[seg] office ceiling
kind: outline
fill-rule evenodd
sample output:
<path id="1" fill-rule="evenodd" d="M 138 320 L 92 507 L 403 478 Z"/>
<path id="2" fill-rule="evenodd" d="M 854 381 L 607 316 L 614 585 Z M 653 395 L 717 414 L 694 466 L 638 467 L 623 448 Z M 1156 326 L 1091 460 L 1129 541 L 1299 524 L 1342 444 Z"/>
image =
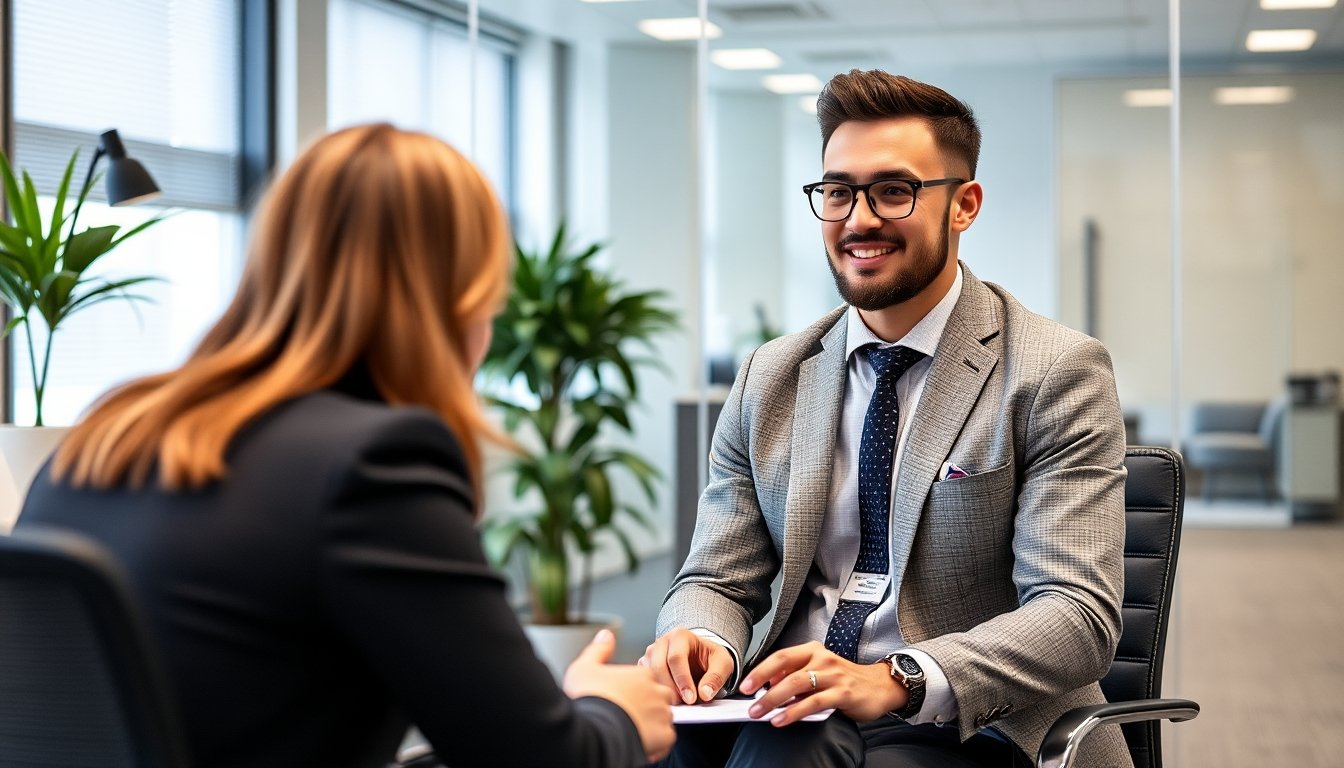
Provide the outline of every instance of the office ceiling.
<path id="1" fill-rule="evenodd" d="M 709 0 L 709 19 L 723 30 L 722 38 L 711 41 L 711 48 L 766 47 L 783 57 L 780 73 L 810 72 L 822 79 L 850 67 L 880 67 L 900 71 L 992 66 L 1044 66 L 1066 71 L 1165 71 L 1169 48 L 1169 6 L 1167 0 Z M 1330 68 L 1344 66 L 1344 0 L 1328 10 L 1263 11 L 1258 0 L 1180 0 L 1180 37 L 1183 67 L 1258 71 Z M 697 0 L 638 0 L 592 3 L 575 0 L 482 0 L 483 11 L 499 7 L 525 27 L 546 26 L 563 34 L 635 43 L 658 44 L 635 28 L 641 18 L 695 16 Z M 1317 32 L 1317 41 L 1309 51 L 1297 53 L 1250 53 L 1244 44 L 1251 29 L 1310 28 Z M 729 71 L 711 66 L 711 84 L 720 89 L 759 89 L 762 71 Z"/>

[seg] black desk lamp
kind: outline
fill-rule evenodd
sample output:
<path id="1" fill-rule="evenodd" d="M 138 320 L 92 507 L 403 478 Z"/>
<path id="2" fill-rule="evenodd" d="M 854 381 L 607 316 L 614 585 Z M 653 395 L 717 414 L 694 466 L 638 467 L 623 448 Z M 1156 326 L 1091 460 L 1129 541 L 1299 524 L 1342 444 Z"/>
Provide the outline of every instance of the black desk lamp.
<path id="1" fill-rule="evenodd" d="M 71 219 L 71 235 L 75 232 L 74 226 L 88 190 L 98 161 L 105 155 L 109 158 L 109 167 L 105 175 L 108 203 L 113 206 L 130 205 L 148 200 L 160 194 L 160 189 L 141 163 L 129 157 L 116 129 L 111 129 L 102 133 L 84 181 L 79 199 Z"/>

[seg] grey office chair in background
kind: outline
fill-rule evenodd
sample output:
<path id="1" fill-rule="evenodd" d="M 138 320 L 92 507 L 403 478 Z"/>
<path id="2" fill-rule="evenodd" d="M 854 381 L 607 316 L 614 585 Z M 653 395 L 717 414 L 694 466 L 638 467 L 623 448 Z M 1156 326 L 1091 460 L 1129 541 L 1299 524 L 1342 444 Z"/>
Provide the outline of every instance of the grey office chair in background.
<path id="1" fill-rule="evenodd" d="M 1259 482 L 1261 496 L 1266 502 L 1276 497 L 1276 481 L 1278 470 L 1278 457 L 1286 405 L 1286 400 L 1272 402 L 1205 402 L 1195 404 L 1191 412 L 1191 427 L 1184 446 L 1185 458 L 1191 469 L 1201 472 L 1202 495 L 1206 501 L 1212 498 L 1216 476 L 1221 475 L 1254 475 Z"/>
<path id="2" fill-rule="evenodd" d="M 1061 716 L 1047 733 L 1037 758 L 1038 768 L 1066 768 L 1086 749 L 1085 738 L 1096 726 L 1120 722 L 1135 768 L 1162 768 L 1159 720 L 1185 721 L 1198 716 L 1199 704 L 1186 699 L 1160 699 L 1163 659 L 1178 552 L 1185 490 L 1181 455 L 1162 447 L 1129 447 L 1126 452 L 1127 481 L 1125 485 L 1126 533 L 1122 636 L 1109 672 L 1100 683 L 1108 703 L 1074 709 Z"/>
<path id="3" fill-rule="evenodd" d="M 188 755 L 162 673 L 118 567 L 98 545 L 77 534 L 52 531 L 24 531 L 10 537 L 0 536 L 0 768 L 73 768 L 78 765 L 105 768 L 183 768 L 189 764 Z"/>

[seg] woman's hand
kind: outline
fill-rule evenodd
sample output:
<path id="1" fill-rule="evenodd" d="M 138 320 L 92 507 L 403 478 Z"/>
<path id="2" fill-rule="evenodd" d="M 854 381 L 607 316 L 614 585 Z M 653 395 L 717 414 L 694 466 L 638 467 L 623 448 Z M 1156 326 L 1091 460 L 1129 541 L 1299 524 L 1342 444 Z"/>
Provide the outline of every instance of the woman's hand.
<path id="1" fill-rule="evenodd" d="M 596 696 L 610 700 L 622 708 L 636 725 L 648 762 L 657 762 L 668 755 L 676 739 L 669 702 L 674 696 L 671 690 L 656 681 L 649 669 L 630 665 L 612 665 L 608 663 L 615 649 L 616 639 L 611 631 L 603 628 L 567 669 L 562 687 L 569 697 Z"/>

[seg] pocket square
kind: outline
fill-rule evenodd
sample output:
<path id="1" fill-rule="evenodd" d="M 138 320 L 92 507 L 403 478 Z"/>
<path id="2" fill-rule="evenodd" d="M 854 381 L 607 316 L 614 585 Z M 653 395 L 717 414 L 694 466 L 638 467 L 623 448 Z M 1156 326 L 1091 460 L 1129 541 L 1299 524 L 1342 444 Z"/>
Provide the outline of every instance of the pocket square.
<path id="1" fill-rule="evenodd" d="M 949 462 L 945 462 L 942 467 L 939 473 L 939 481 L 953 480 L 968 477 L 970 473 L 954 463 Z"/>

